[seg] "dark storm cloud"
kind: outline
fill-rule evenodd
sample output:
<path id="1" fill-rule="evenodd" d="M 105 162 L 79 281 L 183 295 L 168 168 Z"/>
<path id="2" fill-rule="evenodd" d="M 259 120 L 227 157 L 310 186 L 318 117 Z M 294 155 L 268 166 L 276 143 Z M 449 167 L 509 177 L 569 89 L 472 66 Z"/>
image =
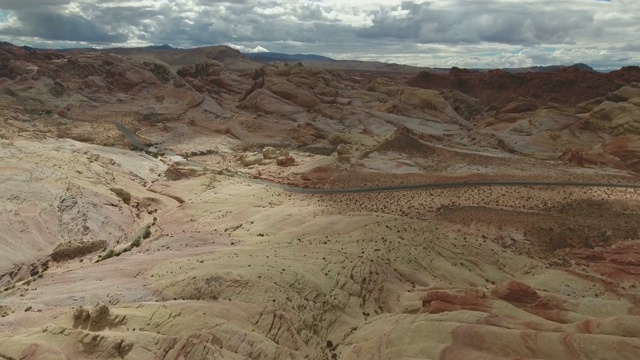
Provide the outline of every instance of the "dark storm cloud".
<path id="1" fill-rule="evenodd" d="M 581 28 L 590 27 L 594 14 L 577 9 L 568 13 L 530 3 L 505 3 L 501 1 L 455 1 L 446 6 L 435 6 L 435 2 L 417 3 L 409 1 L 362 11 L 360 15 L 372 18 L 370 26 L 355 26 L 344 19 L 356 12 L 357 8 L 348 9 L 321 2 L 272 0 L 217 1 L 169 2 L 153 7 L 143 2 L 139 5 L 117 6 L 118 1 L 92 3 L 76 3 L 81 13 L 73 16 L 42 10 L 43 7 L 52 8 L 69 3 L 69 0 L 0 0 L 0 8 L 17 10 L 18 19 L 22 22 L 25 36 L 74 41 L 81 37 L 89 41 L 126 41 L 127 37 L 120 33 L 105 32 L 106 28 L 129 28 L 145 39 L 159 38 L 169 42 L 173 33 L 176 42 L 189 42 L 190 38 L 194 45 L 213 42 L 288 41 L 302 42 L 333 41 L 358 37 L 365 39 L 389 39 L 408 40 L 419 43 L 472 43 L 485 42 L 528 45 L 537 44 L 570 44 L 574 42 L 573 34 Z M 87 36 L 69 30 L 69 26 L 80 26 Z M 49 36 L 53 25 L 63 27 Z M 398 9 L 404 12 L 404 16 L 397 16 Z M 72 25 L 65 25 L 63 20 L 68 20 Z M 92 22 L 96 24 L 93 28 L 88 24 Z M 195 13 L 188 17 L 187 12 Z M 145 19 L 146 25 L 140 26 Z"/>
<path id="2" fill-rule="evenodd" d="M 440 63 L 461 65 L 467 63 L 482 65 L 489 62 L 527 65 L 534 61 L 570 61 L 581 62 L 628 58 L 636 62 L 638 58 L 635 35 L 640 32 L 640 2 L 633 0 L 607 2 L 591 0 L 569 0 L 562 2 L 547 0 L 485 0 L 481 1 L 461 0 L 406 1 L 396 0 L 238 0 L 234 1 L 202 0 L 159 1 L 145 0 L 85 0 L 81 2 L 69 0 L 0 0 L 0 40 L 38 43 L 49 42 L 52 46 L 94 43 L 100 46 L 132 46 L 167 43 L 175 46 L 188 47 L 215 44 L 233 44 L 249 49 L 261 47 L 281 52 L 313 52 L 344 57 L 416 62 L 429 54 Z"/>
<path id="3" fill-rule="evenodd" d="M 61 14 L 42 7 L 42 9 L 18 11 L 17 16 L 20 21 L 21 27 L 11 27 L 0 30 L 0 34 L 14 35 L 34 37 L 47 40 L 57 40 L 87 42 L 104 43 L 118 43 L 127 41 L 128 35 L 115 32 L 110 32 L 107 28 L 81 16 Z"/>
<path id="4" fill-rule="evenodd" d="M 69 4 L 72 0 L 0 0 L 0 9 L 5 10 L 18 10 L 33 9 L 41 7 L 52 6 L 57 6 Z"/>
<path id="5" fill-rule="evenodd" d="M 526 45 L 543 44 L 570 44 L 574 42 L 573 33 L 585 27 L 590 27 L 593 21 L 593 15 L 587 11 L 575 10 L 569 14 L 553 9 L 540 8 L 539 4 L 522 4 L 507 6 L 501 2 L 484 1 L 480 2 L 459 2 L 447 8 L 434 7 L 432 3 L 415 3 L 406 1 L 401 4 L 401 9 L 407 12 L 407 16 L 400 18 L 394 16 L 390 9 L 382 9 L 375 14 L 373 27 L 360 30 L 358 34 L 365 38 L 392 38 L 415 41 L 421 43 L 473 43 L 484 42 Z"/>

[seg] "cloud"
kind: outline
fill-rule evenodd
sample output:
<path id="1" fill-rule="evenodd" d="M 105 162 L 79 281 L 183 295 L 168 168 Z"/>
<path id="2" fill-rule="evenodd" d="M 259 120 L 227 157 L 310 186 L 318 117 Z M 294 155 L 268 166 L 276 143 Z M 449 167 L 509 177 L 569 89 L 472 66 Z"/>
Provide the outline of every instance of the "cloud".
<path id="1" fill-rule="evenodd" d="M 216 0 L 85 0 L 81 2 L 69 0 L 0 0 L 0 9 L 11 14 L 0 18 L 0 40 L 30 44 L 47 44 L 51 47 L 90 44 L 102 46 L 134 46 L 167 43 L 181 48 L 214 44 L 231 44 L 253 51 L 259 47 L 279 52 L 300 53 L 317 53 L 341 58 L 389 60 L 417 65 L 434 66 L 517 66 L 549 61 L 586 62 L 590 59 L 606 67 L 637 63 L 640 54 L 635 37 L 640 31 L 640 2 L 633 0 L 600 1 L 592 0 L 569 0 L 561 2 L 546 0 L 486 0 L 480 1 L 458 0 L 407 1 L 395 0 L 251 0 L 222 1 Z"/>
<path id="2" fill-rule="evenodd" d="M 226 45 L 230 47 L 240 51 L 244 53 L 258 53 L 269 52 L 269 50 L 261 46 L 257 46 L 253 48 L 240 45 L 230 44 L 232 43 L 228 43 L 224 45 Z"/>
<path id="3" fill-rule="evenodd" d="M 567 13 L 557 6 L 551 7 L 540 6 L 540 2 L 536 3 L 523 2 L 508 4 L 502 1 L 462 1 L 450 2 L 447 7 L 435 3 L 418 3 L 403 1 L 398 9 L 384 7 L 376 14 L 371 27 L 358 31 L 359 35 L 366 38 L 389 38 L 403 40 L 409 40 L 420 43 L 438 43 L 457 44 L 486 42 L 516 45 L 559 44 L 574 44 L 584 27 L 597 31 L 600 25 L 594 23 L 594 14 L 586 9 L 576 8 Z M 398 16 L 399 12 L 404 16 Z"/>
<path id="4" fill-rule="evenodd" d="M 7 10 L 26 10 L 39 8 L 44 7 L 55 7 L 69 4 L 72 0 L 0 0 L 0 9 Z"/>
<path id="5" fill-rule="evenodd" d="M 120 43 L 128 40 L 128 36 L 124 33 L 112 32 L 106 26 L 101 26 L 82 16 L 61 14 L 47 9 L 38 9 L 34 10 L 21 10 L 17 15 L 20 25 L 17 27 L 6 27 L 0 30 L 0 34 L 25 36 L 48 40 L 59 40 L 98 43 Z"/>

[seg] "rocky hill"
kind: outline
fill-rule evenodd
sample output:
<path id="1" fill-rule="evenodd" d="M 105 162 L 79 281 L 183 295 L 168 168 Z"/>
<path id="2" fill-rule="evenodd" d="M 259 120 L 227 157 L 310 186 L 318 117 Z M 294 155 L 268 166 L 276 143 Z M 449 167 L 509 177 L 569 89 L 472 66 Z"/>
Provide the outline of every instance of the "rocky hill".
<path id="1" fill-rule="evenodd" d="M 301 359 L 438 358 L 635 359 L 640 348 L 640 175 L 640 70 L 631 66 L 605 75 L 577 67 L 537 73 L 478 72 L 454 69 L 448 73 L 413 73 L 356 68 L 346 72 L 288 63 L 256 64 L 227 46 L 185 50 L 164 47 L 138 49 L 45 51 L 0 44 L 0 354 L 5 359 Z"/>

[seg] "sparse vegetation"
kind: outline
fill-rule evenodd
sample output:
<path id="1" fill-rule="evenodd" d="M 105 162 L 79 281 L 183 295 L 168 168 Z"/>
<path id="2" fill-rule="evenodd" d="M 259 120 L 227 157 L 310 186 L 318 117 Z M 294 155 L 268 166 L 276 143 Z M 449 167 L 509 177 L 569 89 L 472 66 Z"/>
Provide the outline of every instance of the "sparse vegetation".
<path id="1" fill-rule="evenodd" d="M 131 194 L 127 191 L 121 188 L 112 187 L 110 190 L 112 192 L 126 204 L 126 205 L 130 205 L 131 201 Z"/>
<path id="2" fill-rule="evenodd" d="M 141 235 L 136 236 L 132 242 L 125 248 L 120 251 L 115 251 L 114 249 L 110 249 L 107 253 L 103 254 L 98 260 L 98 262 L 101 261 L 106 260 L 113 257 L 118 257 L 125 252 L 129 252 L 135 248 L 140 247 L 143 239 L 148 239 L 152 234 L 149 224 L 144 229 Z"/>
<path id="3" fill-rule="evenodd" d="M 146 226 L 144 231 L 142 235 L 142 238 L 145 239 L 149 238 L 151 235 L 152 234 L 149 226 Z"/>
<path id="4" fill-rule="evenodd" d="M 105 249 L 107 246 L 107 242 L 103 240 L 95 240 L 97 241 L 77 242 L 68 242 L 60 244 L 56 247 L 50 256 L 53 261 L 58 262 L 74 259 L 80 257 Z M 46 271 L 48 269 L 48 265 L 43 267 L 42 271 Z"/>
<path id="5" fill-rule="evenodd" d="M 115 250 L 113 249 L 111 249 L 109 250 L 99 258 L 99 261 L 103 261 L 111 258 L 115 256 Z"/>

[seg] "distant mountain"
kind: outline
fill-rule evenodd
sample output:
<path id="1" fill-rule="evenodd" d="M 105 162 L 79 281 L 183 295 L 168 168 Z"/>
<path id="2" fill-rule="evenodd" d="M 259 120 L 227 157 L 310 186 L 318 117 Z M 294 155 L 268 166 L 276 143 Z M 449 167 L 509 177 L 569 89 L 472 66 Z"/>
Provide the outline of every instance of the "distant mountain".
<path id="1" fill-rule="evenodd" d="M 145 47 L 145 48 L 149 49 L 160 50 L 173 50 L 180 49 L 171 46 L 167 44 L 162 44 L 164 45 L 153 45 Z"/>
<path id="2" fill-rule="evenodd" d="M 598 72 L 588 65 L 581 63 L 577 63 L 572 65 L 561 65 L 541 66 L 537 66 L 518 68 L 505 68 L 499 69 L 507 72 L 514 73 L 536 72 L 541 73 L 548 72 L 552 72 L 560 70 L 567 68 L 572 68 L 587 71 L 594 72 Z M 493 69 L 481 68 L 475 68 L 473 69 L 468 69 L 469 71 L 484 72 L 488 71 Z M 450 70 L 445 68 L 438 68 L 438 70 Z"/>
<path id="3" fill-rule="evenodd" d="M 398 73 L 416 74 L 423 71 L 444 74 L 460 70 L 484 73 L 493 69 L 483 68 L 468 69 L 448 68 L 434 68 L 373 61 L 347 60 L 338 60 L 324 56 L 312 54 L 290 54 L 270 52 L 256 53 L 244 53 L 224 45 L 193 48 L 177 48 L 167 44 L 133 48 L 109 48 L 105 49 L 91 48 L 78 48 L 58 49 L 54 51 L 66 53 L 109 52 L 132 58 L 155 58 L 177 68 L 208 59 L 219 61 L 230 69 L 249 71 L 258 68 L 263 64 L 281 61 L 290 63 L 295 62 L 301 62 L 305 66 L 321 68 L 327 70 Z M 568 68 L 572 68 L 590 72 L 600 72 L 581 62 L 573 65 L 536 66 L 519 68 L 505 68 L 499 69 L 509 73 L 526 73 L 530 72 L 539 73 L 552 72 Z M 50 51 L 52 50 L 33 48 L 27 45 L 20 47 L 27 52 Z M 0 41 L 0 47 L 15 46 L 9 43 Z"/>
<path id="4" fill-rule="evenodd" d="M 291 62 L 300 61 L 309 61 L 328 62 L 332 62 L 337 60 L 327 57 L 318 55 L 310 54 L 290 54 L 267 52 L 260 53 L 244 53 L 245 56 L 255 61 L 263 63 L 267 63 L 275 61 Z"/>

